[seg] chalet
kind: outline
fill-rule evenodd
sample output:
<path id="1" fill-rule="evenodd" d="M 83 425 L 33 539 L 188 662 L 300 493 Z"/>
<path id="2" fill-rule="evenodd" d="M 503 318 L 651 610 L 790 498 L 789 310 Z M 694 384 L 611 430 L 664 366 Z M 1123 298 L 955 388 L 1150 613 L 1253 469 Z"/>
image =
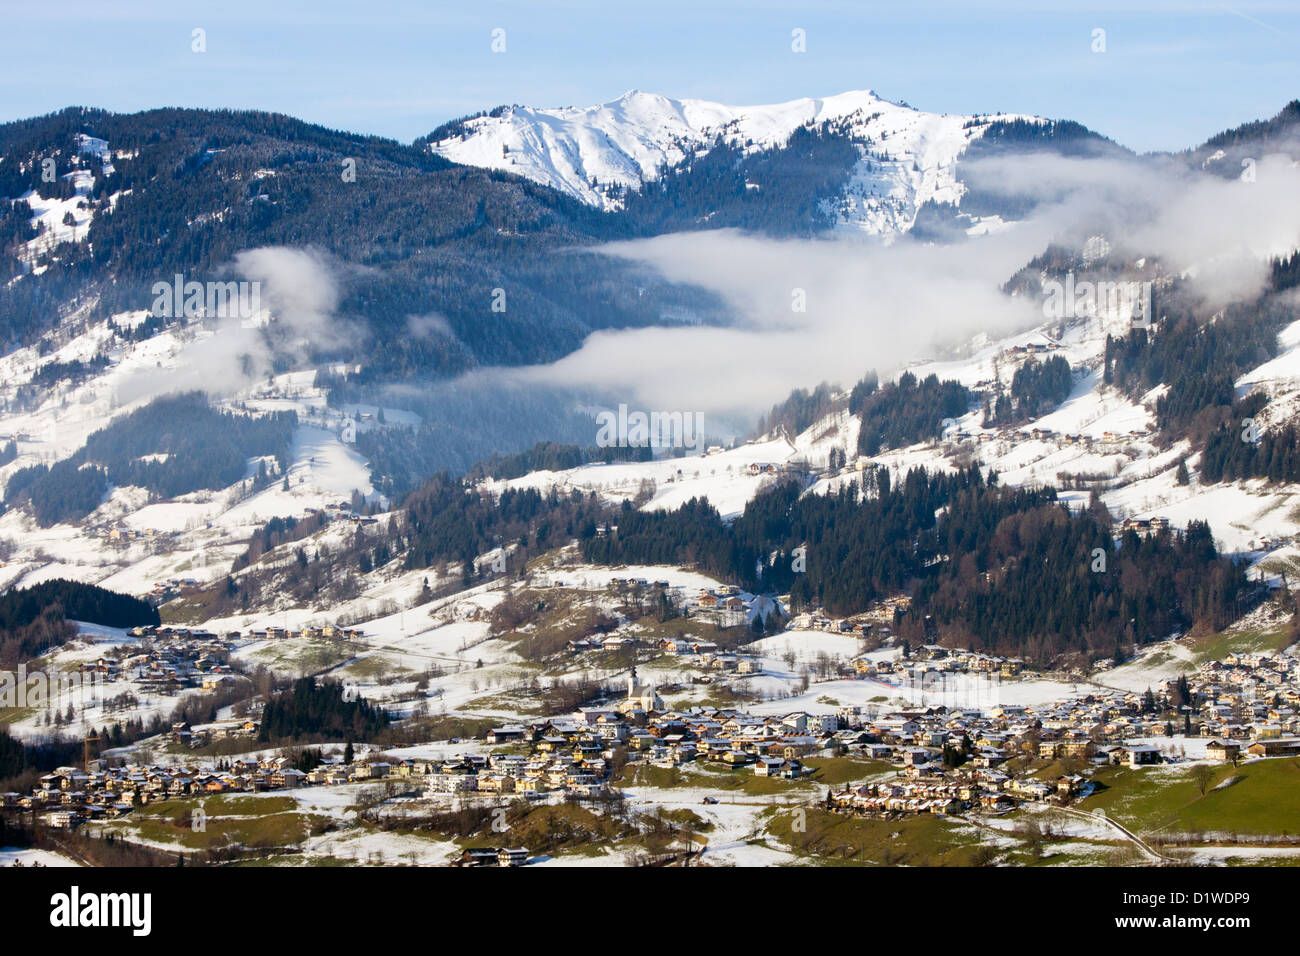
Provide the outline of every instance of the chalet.
<path id="1" fill-rule="evenodd" d="M 1118 748 L 1116 752 L 1120 755 L 1121 760 L 1131 767 L 1157 764 L 1162 762 L 1161 752 L 1159 748 L 1148 745 L 1136 745 L 1129 747 Z"/>
<path id="2" fill-rule="evenodd" d="M 488 743 L 493 744 L 522 740 L 527 732 L 523 726 L 511 724 L 490 729 L 486 739 Z"/>
<path id="3" fill-rule="evenodd" d="M 914 747 L 902 749 L 902 756 L 904 765 L 910 767 L 923 765 L 929 763 L 932 755 L 931 752 L 923 748 L 917 748 Z"/>
<path id="4" fill-rule="evenodd" d="M 506 867 L 522 866 L 527 863 L 529 852 L 524 848 L 502 848 L 497 851 L 497 862 L 499 866 Z"/>
<path id="5" fill-rule="evenodd" d="M 487 866 L 500 865 L 499 858 L 500 850 L 493 848 L 471 848 L 463 851 L 461 857 L 456 861 L 456 865 L 463 866 Z"/>
<path id="6" fill-rule="evenodd" d="M 1288 756 L 1300 754 L 1300 738 L 1275 738 L 1258 740 L 1250 745 L 1247 749 L 1250 754 L 1257 756 Z"/>
<path id="7" fill-rule="evenodd" d="M 797 760 L 787 759 L 779 757 L 764 757 L 758 759 L 754 766 L 754 771 L 757 776 L 770 777 L 778 777 L 788 779 L 794 779 L 800 776 L 803 771 L 801 763 Z"/>
<path id="8" fill-rule="evenodd" d="M 1206 744 L 1206 755 L 1209 759 L 1221 761 L 1230 761 L 1238 759 L 1241 749 L 1240 744 L 1215 739 Z"/>

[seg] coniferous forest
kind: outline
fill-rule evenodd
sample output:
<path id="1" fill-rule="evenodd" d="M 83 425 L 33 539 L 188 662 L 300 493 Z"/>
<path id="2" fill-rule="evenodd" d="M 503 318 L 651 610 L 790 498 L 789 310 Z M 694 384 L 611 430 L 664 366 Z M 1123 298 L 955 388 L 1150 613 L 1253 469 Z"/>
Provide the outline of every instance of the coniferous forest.
<path id="1" fill-rule="evenodd" d="M 92 585 L 63 579 L 54 579 L 25 588 L 11 589 L 0 596 L 0 663 L 9 668 L 74 637 L 77 629 L 67 622 L 76 621 L 122 628 L 159 623 L 158 611 L 147 601 Z"/>
<path id="2" fill-rule="evenodd" d="M 1009 425 L 1031 420 L 1049 412 L 1069 396 L 1072 386 L 1072 375 L 1068 361 L 1061 356 L 1054 356 L 1042 362 L 1031 358 L 1015 370 L 1008 393 L 999 392 L 991 407 L 988 424 Z"/>
<path id="3" fill-rule="evenodd" d="M 624 507 L 610 533 L 582 541 L 583 558 L 598 563 L 680 563 L 693 565 L 754 590 L 791 594 L 793 609 L 819 605 L 838 615 L 865 611 L 874 600 L 909 589 L 914 593 L 910 610 L 898 622 L 903 634 L 1053 662 L 1070 653 L 1101 657 L 1193 627 L 1220 628 L 1247 609 L 1256 592 L 1240 567 L 1217 553 L 1207 526 L 1197 521 L 1184 532 L 1142 537 L 1130 531 L 1115 544 L 1109 517 L 1099 505 L 1072 514 L 1050 489 L 1009 489 L 973 468 L 947 476 L 911 470 L 896 487 L 883 468 L 865 474 L 861 488 L 846 487 L 835 493 L 801 496 L 798 482 L 786 481 L 763 490 L 730 525 L 707 503 L 695 500 L 672 512 L 643 512 Z"/>
<path id="4" fill-rule="evenodd" d="M 28 503 L 41 526 L 79 519 L 98 507 L 110 486 L 138 486 L 158 496 L 168 498 L 203 489 L 218 490 L 245 479 L 250 457 L 274 457 L 278 473 L 286 472 L 297 417 L 295 412 L 277 412 L 257 417 L 212 409 L 203 393 L 194 392 L 162 397 L 92 434 L 79 452 L 50 466 L 41 463 L 17 470 L 4 489 L 6 506 Z M 262 463 L 256 477 L 263 483 L 271 479 L 271 471 Z"/>
<path id="5" fill-rule="evenodd" d="M 851 393 L 849 411 L 860 416 L 862 424 L 859 434 L 858 453 L 872 457 L 885 449 L 901 447 L 921 441 L 939 438 L 944 419 L 959 417 L 969 410 L 971 399 L 967 389 L 956 381 L 941 381 L 933 374 L 920 381 L 910 372 L 905 372 L 896 380 L 876 389 L 874 375 L 865 379 Z"/>
<path id="6" fill-rule="evenodd" d="M 271 696 L 264 707 L 258 739 L 267 742 L 331 740 L 368 741 L 389 725 L 389 717 L 385 712 L 359 697 L 350 699 L 343 685 L 336 682 L 319 682 L 311 676 L 297 679 L 289 690 Z"/>

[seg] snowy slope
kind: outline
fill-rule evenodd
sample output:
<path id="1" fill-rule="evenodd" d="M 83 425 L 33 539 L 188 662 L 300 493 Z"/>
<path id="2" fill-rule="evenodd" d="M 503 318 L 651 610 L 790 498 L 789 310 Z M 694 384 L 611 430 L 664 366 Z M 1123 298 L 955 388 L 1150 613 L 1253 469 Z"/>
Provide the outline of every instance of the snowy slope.
<path id="1" fill-rule="evenodd" d="M 371 406 L 330 409 L 312 370 L 283 373 L 214 401 L 227 411 L 252 415 L 291 410 L 299 416 L 286 475 L 261 488 L 249 488 L 243 481 L 223 489 L 156 500 L 142 487 L 112 487 L 100 507 L 77 523 L 40 528 L 25 508 L 12 508 L 0 514 L 0 587 L 28 586 L 53 577 L 69 577 L 136 594 L 147 594 L 157 583 L 181 576 L 205 582 L 224 575 L 256 529 L 273 517 L 296 517 L 349 499 L 353 491 L 373 497 L 367 460 L 343 436 L 348 415 L 360 432 L 377 427 Z M 0 489 L 21 468 L 63 460 L 76 452 L 91 434 L 146 405 L 155 396 L 196 382 L 189 356 L 215 335 L 198 321 L 173 326 L 141 342 L 125 342 L 113 329 L 134 326 L 146 313 L 119 313 L 106 322 L 68 323 L 46 336 L 45 347 L 29 346 L 0 357 L 0 445 L 13 444 L 17 457 L 0 467 Z M 34 399 L 19 402 L 18 393 L 42 367 L 57 362 L 89 361 L 99 355 L 108 363 L 80 381 L 62 381 L 38 391 Z M 418 416 L 393 410 L 394 422 L 418 424 Z M 249 459 L 246 478 L 254 476 L 262 459 Z M 139 384 L 159 375 L 154 389 L 142 391 Z M 114 529 L 133 533 L 113 542 L 109 536 Z"/>
<path id="2" fill-rule="evenodd" d="M 930 114 L 881 99 L 871 91 L 853 91 L 824 98 L 806 98 L 765 106 L 730 106 L 702 100 L 678 99 L 632 90 L 605 104 L 582 108 L 540 109 L 515 105 L 462 122 L 461 131 L 430 143 L 430 150 L 455 162 L 511 172 L 561 191 L 591 205 L 606 209 L 619 208 L 619 188 L 633 189 L 721 141 L 750 151 L 782 147 L 798 127 L 832 124 L 845 130 L 858 146 L 860 157 L 844 193 L 831 208 L 842 228 L 888 237 L 911 227 L 918 208 L 928 200 L 956 203 L 963 189 L 955 180 L 956 162 L 966 146 L 996 120 L 1016 118 L 996 114 L 978 117 Z"/>
<path id="3" fill-rule="evenodd" d="M 777 479 L 765 469 L 805 463 L 813 470 L 809 493 L 827 493 L 859 481 L 859 468 L 873 463 L 890 469 L 896 482 L 913 467 L 942 471 L 973 462 L 998 472 L 1001 483 L 1013 486 L 1055 485 L 1062 500 L 1082 508 L 1095 487 L 1116 519 L 1162 517 L 1180 529 L 1193 520 L 1207 520 L 1221 549 L 1258 562 L 1284 555 L 1293 541 L 1300 541 L 1300 510 L 1295 507 L 1297 486 L 1256 480 L 1203 484 L 1196 472 L 1199 458 L 1185 439 L 1164 447 L 1156 438 L 1155 404 L 1169 386 L 1159 386 L 1134 401 L 1104 383 L 1101 371 L 1107 335 L 1122 334 L 1134 318 L 1124 306 L 1063 323 L 1054 320 L 995 341 L 980 335 L 960 357 L 917 361 L 907 368 L 919 378 L 932 374 L 964 383 L 976 397 L 975 409 L 946 427 L 943 439 L 883 452 L 871 459 L 855 461 L 860 420 L 842 404 L 802 433 L 785 438 L 769 435 L 724 451 L 654 461 L 587 465 L 565 471 L 540 471 L 507 481 L 486 481 L 484 488 L 525 487 L 595 492 L 611 504 L 643 497 L 645 510 L 675 509 L 692 497 L 705 497 L 726 517 L 738 515 L 765 484 Z M 1065 357 L 1075 371 L 1073 391 L 1060 406 L 1038 419 L 1009 427 L 983 428 L 979 403 L 999 379 L 1006 389 L 1019 366 L 1033 356 L 1044 358 L 1053 355 Z M 1237 387 L 1261 389 L 1271 400 L 1258 417 L 1265 429 L 1293 420 L 1300 410 L 1300 322 L 1279 335 L 1280 356 L 1241 376 Z M 848 466 L 833 472 L 828 466 L 832 448 L 846 452 Z M 1187 485 L 1178 485 L 1174 472 L 1185 457 L 1193 476 Z"/>

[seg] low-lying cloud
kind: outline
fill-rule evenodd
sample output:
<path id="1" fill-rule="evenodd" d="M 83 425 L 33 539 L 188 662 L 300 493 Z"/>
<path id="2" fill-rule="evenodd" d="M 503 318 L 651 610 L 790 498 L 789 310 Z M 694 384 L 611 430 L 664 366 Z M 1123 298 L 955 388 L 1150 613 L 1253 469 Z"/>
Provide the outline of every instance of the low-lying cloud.
<path id="1" fill-rule="evenodd" d="M 1001 293 L 1004 282 L 1053 241 L 1079 245 L 1088 235 L 1103 233 L 1120 253 L 1158 258 L 1166 268 L 1189 275 L 1208 305 L 1251 297 L 1265 289 L 1269 259 L 1300 246 L 1300 168 L 1285 155 L 1265 155 L 1252 163 L 1250 182 L 1191 170 L 1172 158 L 1071 158 L 1042 153 L 981 160 L 964 167 L 967 180 L 983 190 L 1032 197 L 1039 203 L 1031 217 L 990 236 L 948 246 L 903 240 L 888 246 L 855 238 L 772 240 L 725 230 L 670 235 L 602 247 L 604 254 L 645 264 L 672 281 L 695 284 L 720 294 L 733 308 L 736 320 L 728 327 L 658 327 L 594 332 L 579 350 L 553 364 L 507 372 L 519 380 L 600 389 L 618 400 L 650 408 L 684 408 L 727 413 L 760 411 L 797 388 L 828 380 L 848 385 L 873 368 L 889 375 L 908 362 L 985 333 L 996 336 L 1042 323 L 1039 303 Z"/>
<path id="2" fill-rule="evenodd" d="M 899 242 L 889 247 L 860 239 L 770 240 L 728 230 L 665 236 L 604 247 L 606 254 L 651 265 L 670 280 L 699 285 L 722 295 L 733 307 L 736 319 L 730 327 L 645 328 L 594 333 L 578 351 L 550 365 L 516 373 L 551 384 L 587 385 L 625 394 L 627 401 L 654 408 L 685 408 L 724 413 L 763 409 L 795 388 L 828 380 L 851 384 L 873 368 L 889 369 L 976 331 L 1005 332 L 1033 322 L 1033 305 L 1003 296 L 998 285 L 1043 246 L 1049 234 L 1031 226 L 978 242 L 944 247 Z"/>
<path id="3" fill-rule="evenodd" d="M 972 162 L 963 168 L 966 179 L 983 191 L 1031 197 L 1044 204 L 1033 214 L 1036 221 L 1048 223 L 1059 241 L 1078 242 L 1089 233 L 1104 233 L 1115 246 L 1135 256 L 1158 257 L 1168 270 L 1194 276 L 1199 292 L 1213 305 L 1256 296 L 1266 287 L 1269 258 L 1290 253 L 1300 241 L 1300 168 L 1288 155 L 1273 153 L 1250 159 L 1241 169 L 1229 158 L 1230 179 L 1191 169 L 1171 157 L 1082 159 L 1041 153 L 1014 155 Z"/>
<path id="4" fill-rule="evenodd" d="M 178 391 L 199 389 L 218 396 L 236 393 L 266 379 L 273 371 L 277 358 L 287 358 L 294 366 L 306 363 L 316 348 L 335 348 L 360 335 L 355 325 L 338 317 L 340 266 L 314 250 L 283 247 L 263 247 L 238 253 L 228 268 L 210 276 L 189 273 L 184 281 L 219 282 L 234 280 L 257 284 L 259 314 L 210 316 L 178 333 L 190 337 L 166 367 L 142 370 L 124 380 L 118 390 L 118 401 L 129 402 Z"/>

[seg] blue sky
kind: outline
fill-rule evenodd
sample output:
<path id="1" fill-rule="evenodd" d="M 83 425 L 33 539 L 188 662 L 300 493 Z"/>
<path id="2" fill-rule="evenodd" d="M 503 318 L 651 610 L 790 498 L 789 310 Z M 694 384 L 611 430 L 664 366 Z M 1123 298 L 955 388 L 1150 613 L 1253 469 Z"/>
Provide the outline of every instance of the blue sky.
<path id="1" fill-rule="evenodd" d="M 1189 1 L 1077 3 L 1068 0 L 1005 0 L 998 2 L 791 3 L 657 0 L 653 2 L 555 0 L 458 2 L 190 2 L 139 0 L 5 0 L 5 53 L 0 64 L 0 121 L 26 117 L 77 104 L 129 112 L 155 106 L 247 107 L 279 111 L 333 127 L 411 140 L 447 119 L 505 102 L 541 106 L 590 105 L 635 89 L 742 104 L 766 103 L 864 88 L 928 111 L 961 113 L 1010 111 L 1071 118 L 1138 150 L 1183 148 L 1240 122 L 1272 115 L 1300 92 L 1300 3 L 1290 0 L 1225 4 Z M 791 52 L 791 30 L 805 30 L 806 53 Z M 191 52 L 193 29 L 206 30 L 206 53 Z M 505 29 L 506 52 L 491 52 L 493 29 Z M 1095 29 L 1105 30 L 1105 53 L 1091 51 Z"/>

